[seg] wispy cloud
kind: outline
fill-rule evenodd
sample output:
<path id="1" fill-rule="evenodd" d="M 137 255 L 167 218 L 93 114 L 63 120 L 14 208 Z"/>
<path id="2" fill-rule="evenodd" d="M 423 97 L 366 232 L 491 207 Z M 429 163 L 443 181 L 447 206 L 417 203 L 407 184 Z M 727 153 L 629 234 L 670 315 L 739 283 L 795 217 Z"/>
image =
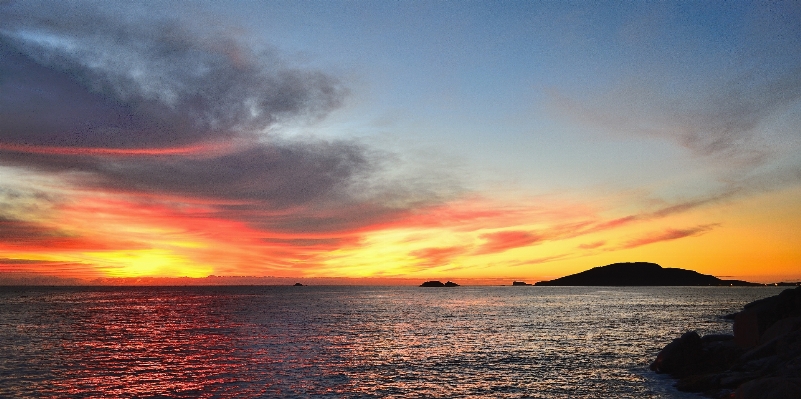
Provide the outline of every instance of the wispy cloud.
<path id="1" fill-rule="evenodd" d="M 465 254 L 469 251 L 469 247 L 459 246 L 455 246 L 451 247 L 440 247 L 426 248 L 410 252 L 410 255 L 421 260 L 420 265 L 430 267 L 441 266 L 449 264 L 453 258 Z"/>
<path id="2" fill-rule="evenodd" d="M 593 249 L 601 247 L 606 244 L 606 241 L 594 241 L 596 242 L 585 243 L 578 246 L 579 249 Z"/>
<path id="3" fill-rule="evenodd" d="M 684 229 L 668 229 L 661 231 L 648 234 L 628 241 L 622 244 L 621 248 L 628 249 L 650 244 L 666 241 L 670 241 L 687 237 L 698 236 L 706 233 L 715 228 L 721 226 L 718 224 L 706 224 Z"/>
<path id="4" fill-rule="evenodd" d="M 510 249 L 529 246 L 541 241 L 545 238 L 538 234 L 526 231 L 502 231 L 498 232 L 483 234 L 478 236 L 486 241 L 476 249 L 475 254 L 485 254 L 502 252 Z"/>
<path id="5" fill-rule="evenodd" d="M 796 65 L 763 75 L 754 70 L 717 82 L 717 86 L 705 87 L 701 92 L 686 90 L 681 98 L 672 98 L 667 89 L 656 84 L 650 85 L 639 82 L 632 82 L 616 91 L 597 95 L 600 99 L 580 99 L 569 97 L 557 91 L 551 91 L 552 104 L 562 115 L 602 131 L 668 139 L 685 148 L 695 155 L 740 170 L 751 170 L 776 158 L 787 156 L 788 146 L 795 149 L 800 143 L 791 133 L 766 123 L 797 108 L 801 95 L 801 68 Z"/>

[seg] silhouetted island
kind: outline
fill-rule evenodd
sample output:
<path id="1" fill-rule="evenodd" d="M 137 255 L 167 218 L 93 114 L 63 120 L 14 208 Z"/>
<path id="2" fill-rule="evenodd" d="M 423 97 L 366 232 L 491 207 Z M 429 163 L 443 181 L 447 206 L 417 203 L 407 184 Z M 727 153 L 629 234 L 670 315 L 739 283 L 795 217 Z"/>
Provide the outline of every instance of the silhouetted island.
<path id="1" fill-rule="evenodd" d="M 646 262 L 629 262 L 625 263 L 617 263 L 593 268 L 583 272 L 548 281 L 541 281 L 536 283 L 537 286 L 761 286 L 762 284 L 748 282 L 737 280 L 723 280 L 710 275 L 706 275 L 690 270 L 675 268 L 664 268 L 657 264 Z"/>
<path id="2" fill-rule="evenodd" d="M 295 283 L 294 286 L 304 286 L 303 284 L 298 282 L 299 283 Z"/>
<path id="3" fill-rule="evenodd" d="M 445 283 L 443 283 L 439 281 L 427 281 L 420 285 L 420 287 L 457 287 L 460 285 L 459 284 L 449 281 Z"/>
<path id="4" fill-rule="evenodd" d="M 525 282 L 519 281 L 515 281 L 511 284 L 514 286 L 530 286 L 533 285 Z"/>

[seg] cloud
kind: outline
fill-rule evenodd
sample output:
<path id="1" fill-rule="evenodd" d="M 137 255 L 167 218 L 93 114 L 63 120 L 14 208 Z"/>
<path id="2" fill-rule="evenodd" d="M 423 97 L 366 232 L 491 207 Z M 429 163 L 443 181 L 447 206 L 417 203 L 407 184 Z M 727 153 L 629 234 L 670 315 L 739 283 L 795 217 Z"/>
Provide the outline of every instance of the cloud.
<path id="1" fill-rule="evenodd" d="M 711 10 L 698 10 L 697 20 L 676 23 L 674 6 L 648 8 L 648 13 L 656 11 L 654 15 L 632 15 L 628 24 L 622 24 L 622 39 L 609 47 L 619 55 L 608 65 L 597 65 L 605 73 L 597 74 L 596 83 L 576 88 L 567 86 L 552 88 L 549 106 L 560 116 L 584 125 L 592 131 L 619 137 L 656 138 L 677 145 L 694 157 L 691 161 L 702 165 L 712 178 L 729 185 L 753 184 L 747 180 L 752 173 L 783 173 L 777 169 L 789 163 L 799 169 L 797 154 L 801 146 L 797 129 L 801 107 L 801 45 L 801 31 L 798 27 L 801 9 L 796 2 L 782 2 L 769 7 L 749 6 L 742 10 L 716 10 L 712 16 L 706 13 Z M 711 30 L 701 21 L 723 17 L 727 22 Z"/>
<path id="2" fill-rule="evenodd" d="M 779 129 L 767 126 L 776 119 L 787 118 L 787 114 L 798 107 L 801 97 L 801 68 L 796 67 L 779 76 L 754 78 L 750 72 L 724 82 L 701 93 L 691 91 L 683 93 L 684 98 L 670 98 L 665 92 L 666 88 L 640 83 L 632 83 L 627 87 L 611 93 L 603 93 L 598 100 L 579 100 L 552 91 L 552 104 L 564 114 L 578 121 L 607 131 L 668 139 L 691 151 L 694 155 L 714 160 L 730 166 L 750 169 L 763 164 L 784 153 L 787 145 L 798 146 L 797 140 Z"/>
<path id="3" fill-rule="evenodd" d="M 447 175 L 421 183 L 405 176 L 384 180 L 393 168 L 392 157 L 351 140 L 281 139 L 280 125 L 312 123 L 342 105 L 348 91 L 336 76 L 290 65 L 274 49 L 254 44 L 250 39 L 223 26 L 173 17 L 155 17 L 132 6 L 122 11 L 106 10 L 83 3 L 49 4 L 14 2 L 0 5 L 5 20 L 0 32 L 0 164 L 59 176 L 75 188 L 142 198 L 166 198 L 173 202 L 204 202 L 217 217 L 239 220 L 269 232 L 339 232 L 356 230 L 398 218 L 410 207 L 434 203 L 461 190 Z"/>
<path id="4" fill-rule="evenodd" d="M 480 235 L 481 238 L 486 240 L 484 244 L 477 248 L 475 254 L 485 254 L 503 252 L 510 249 L 521 247 L 529 246 L 544 240 L 544 236 L 526 231 L 503 231 L 499 232 L 489 233 Z"/>
<path id="5" fill-rule="evenodd" d="M 0 251 L 41 250 L 53 251 L 84 250 L 104 250 L 122 246 L 134 249 L 142 246 L 126 240 L 90 237 L 45 224 L 25 220 L 21 220 L 0 216 Z"/>
<path id="6" fill-rule="evenodd" d="M 595 242 L 580 244 L 577 248 L 584 249 L 594 249 L 602 246 L 606 244 L 606 241 L 595 241 Z"/>
<path id="7" fill-rule="evenodd" d="M 528 259 L 515 262 L 508 264 L 508 266 L 518 267 L 519 266 L 527 266 L 540 264 L 568 258 L 576 256 L 572 254 L 558 254 L 558 255 L 542 257 L 532 259 Z"/>
<path id="8" fill-rule="evenodd" d="M 0 118 L 3 122 L 3 142 L 33 145 L 126 148 L 160 145 L 173 146 L 263 132 L 278 121 L 301 117 L 321 117 L 341 104 L 347 91 L 336 78 L 321 72 L 288 67 L 273 50 L 256 51 L 224 30 L 190 25 L 177 19 L 124 18 L 86 6 L 78 8 L 52 4 L 43 7 L 22 2 L 1 6 L 9 18 L 0 31 L 0 88 Z M 53 20 L 55 12 L 62 16 Z"/>
<path id="9" fill-rule="evenodd" d="M 684 229 L 667 229 L 663 231 L 651 233 L 641 237 L 630 240 L 625 243 L 621 246 L 624 249 L 628 249 L 659 242 L 674 240 L 687 237 L 702 235 L 715 228 L 721 226 L 718 224 L 706 224 Z"/>
<path id="10" fill-rule="evenodd" d="M 459 246 L 454 246 L 450 247 L 441 247 L 425 248 L 411 252 L 410 255 L 419 259 L 422 260 L 422 264 L 426 266 L 440 266 L 449 264 L 453 258 L 464 254 L 469 251 L 469 247 Z"/>

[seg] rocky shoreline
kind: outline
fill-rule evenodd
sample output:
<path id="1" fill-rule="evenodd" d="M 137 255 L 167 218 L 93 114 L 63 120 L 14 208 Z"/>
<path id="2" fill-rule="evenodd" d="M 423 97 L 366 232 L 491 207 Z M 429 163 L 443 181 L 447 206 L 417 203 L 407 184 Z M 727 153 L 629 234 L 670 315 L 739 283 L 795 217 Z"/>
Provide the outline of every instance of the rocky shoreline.
<path id="1" fill-rule="evenodd" d="M 677 379 L 676 387 L 681 391 L 701 393 L 712 398 L 761 399 L 801 399 L 801 287 L 788 289 L 775 296 L 759 300 L 745 305 L 742 311 L 725 317 L 734 319 L 733 335 L 709 335 L 701 337 L 694 331 L 687 332 L 664 347 L 650 367 L 658 373 L 666 373 Z"/>

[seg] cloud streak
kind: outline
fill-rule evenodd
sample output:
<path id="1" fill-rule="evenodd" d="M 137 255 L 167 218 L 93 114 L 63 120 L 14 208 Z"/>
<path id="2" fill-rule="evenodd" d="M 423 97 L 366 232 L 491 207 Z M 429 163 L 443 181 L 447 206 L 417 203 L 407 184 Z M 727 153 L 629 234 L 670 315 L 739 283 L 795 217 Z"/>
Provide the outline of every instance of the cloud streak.
<path id="1" fill-rule="evenodd" d="M 489 233 L 480 235 L 481 238 L 487 241 L 477 248 L 475 254 L 486 254 L 502 252 L 512 249 L 522 247 L 529 246 L 544 240 L 543 236 L 527 231 L 500 231 L 502 232 Z"/>
<path id="2" fill-rule="evenodd" d="M 702 235 L 719 226 L 719 224 L 706 224 L 684 229 L 667 229 L 663 231 L 651 233 L 628 241 L 621 245 L 621 248 L 626 249 L 634 248 L 659 242 L 670 241 L 683 238 Z"/>

